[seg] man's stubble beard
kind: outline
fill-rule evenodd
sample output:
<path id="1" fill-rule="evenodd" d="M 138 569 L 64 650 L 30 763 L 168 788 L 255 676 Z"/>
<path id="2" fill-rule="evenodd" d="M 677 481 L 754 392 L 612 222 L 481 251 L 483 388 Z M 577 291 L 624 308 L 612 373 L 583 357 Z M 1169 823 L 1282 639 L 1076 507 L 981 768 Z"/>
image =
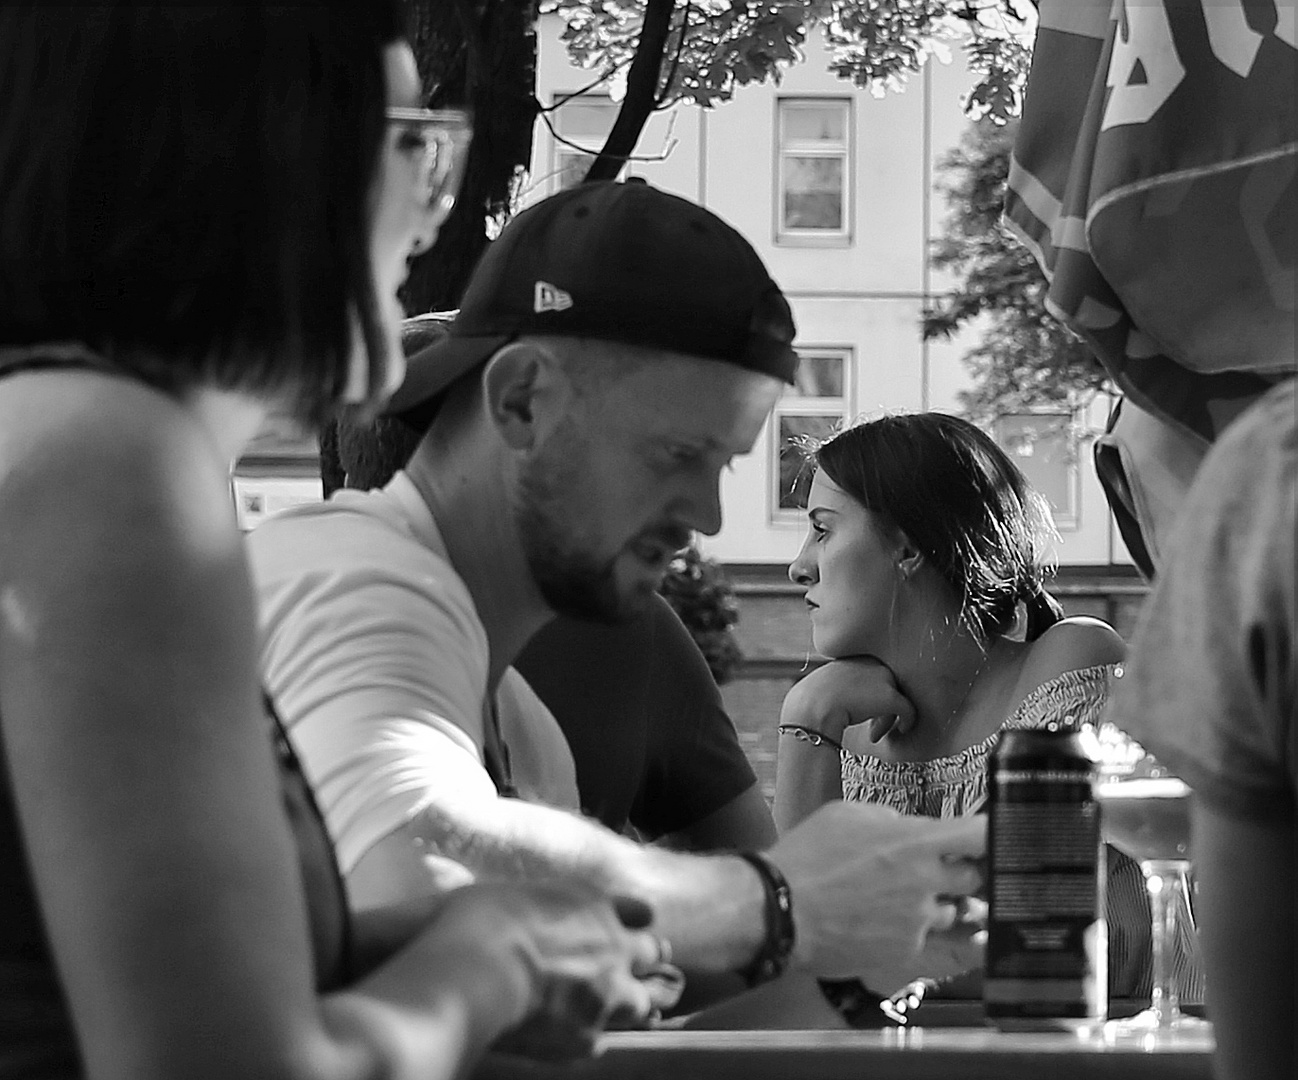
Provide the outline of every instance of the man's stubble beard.
<path id="1" fill-rule="evenodd" d="M 629 621 L 646 608 L 653 589 L 636 590 L 626 594 L 619 590 L 616 573 L 617 554 L 604 561 L 581 549 L 573 534 L 574 507 L 565 503 L 564 494 L 584 490 L 580 459 L 588 444 L 575 431 L 575 422 L 565 421 L 533 458 L 522 465 L 515 508 L 516 524 L 529 570 L 546 603 L 558 614 L 612 624 Z"/>

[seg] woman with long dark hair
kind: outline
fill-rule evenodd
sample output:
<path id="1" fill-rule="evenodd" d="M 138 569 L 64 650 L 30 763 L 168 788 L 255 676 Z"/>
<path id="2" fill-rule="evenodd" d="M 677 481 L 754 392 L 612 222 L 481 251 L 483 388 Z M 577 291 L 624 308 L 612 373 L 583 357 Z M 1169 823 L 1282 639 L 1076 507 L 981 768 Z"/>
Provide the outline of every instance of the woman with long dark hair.
<path id="1" fill-rule="evenodd" d="M 987 793 L 986 760 L 1001 730 L 1059 725 L 1072 727 L 1099 721 L 1126 650 L 1113 628 L 1093 617 L 1066 617 L 1045 586 L 1048 546 L 1054 532 L 1047 505 L 1005 453 L 981 429 L 957 417 L 932 412 L 889 416 L 849 427 L 816 448 L 807 512 L 809 532 L 788 576 L 806 590 L 814 648 L 830 661 L 810 672 L 788 693 L 781 712 L 776 807 L 777 825 L 786 829 L 824 802 L 841 799 L 879 803 L 909 814 L 949 817 L 976 812 Z M 1110 994 L 1127 997 L 1149 992 L 1149 917 L 1142 876 L 1132 860 L 1111 852 L 1109 882 Z M 1185 940 L 1178 960 L 1189 999 L 1202 992 L 1190 961 L 1194 942 Z"/>
<path id="2" fill-rule="evenodd" d="M 5 3 L 0 10 L 0 873 L 0 1077 L 113 1079 L 453 1077 L 497 1037 L 521 1024 L 551 1053 L 579 1052 L 610 1017 L 643 1018 L 653 1003 L 638 975 L 660 957 L 645 908 L 549 888 L 470 886 L 446 898 L 423 931 L 378 963 L 368 928 L 352 926 L 326 832 L 259 683 L 253 596 L 229 489 L 230 466 L 271 409 L 316 421 L 344 402 L 372 408 L 402 379 L 399 289 L 412 251 L 429 243 L 449 203 L 454 134 L 425 109 L 396 0 L 355 3 Z"/>

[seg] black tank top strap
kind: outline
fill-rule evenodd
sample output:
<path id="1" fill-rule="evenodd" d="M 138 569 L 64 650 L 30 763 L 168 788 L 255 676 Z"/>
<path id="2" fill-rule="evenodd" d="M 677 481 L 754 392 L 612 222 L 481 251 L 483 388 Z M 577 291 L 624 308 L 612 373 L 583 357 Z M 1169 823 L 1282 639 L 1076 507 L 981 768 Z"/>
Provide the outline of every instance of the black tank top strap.
<path id="1" fill-rule="evenodd" d="M 294 836 L 308 910 L 318 990 L 327 991 L 348 985 L 354 977 L 352 966 L 353 929 L 345 885 L 326 823 L 271 695 L 263 689 L 262 702 L 276 756 L 283 806 Z"/>
<path id="2" fill-rule="evenodd" d="M 30 345 L 18 346 L 0 345 L 0 378 L 25 372 L 57 369 L 78 370 L 91 370 L 108 374 L 126 374 L 103 357 L 79 342 L 47 342 Z"/>

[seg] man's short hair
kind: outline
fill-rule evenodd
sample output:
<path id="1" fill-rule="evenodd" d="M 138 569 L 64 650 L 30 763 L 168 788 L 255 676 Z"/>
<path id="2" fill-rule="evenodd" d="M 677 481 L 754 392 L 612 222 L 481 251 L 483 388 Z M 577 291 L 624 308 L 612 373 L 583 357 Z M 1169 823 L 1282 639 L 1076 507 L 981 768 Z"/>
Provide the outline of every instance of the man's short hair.
<path id="1" fill-rule="evenodd" d="M 344 487 L 367 490 L 384 486 L 397 471 L 405 467 L 420 441 L 420 433 L 402 420 L 388 417 L 366 420 L 348 414 L 337 421 L 337 457 L 344 475 Z M 408 358 L 445 339 L 454 312 L 431 312 L 405 319 L 402 329 L 402 348 Z"/>

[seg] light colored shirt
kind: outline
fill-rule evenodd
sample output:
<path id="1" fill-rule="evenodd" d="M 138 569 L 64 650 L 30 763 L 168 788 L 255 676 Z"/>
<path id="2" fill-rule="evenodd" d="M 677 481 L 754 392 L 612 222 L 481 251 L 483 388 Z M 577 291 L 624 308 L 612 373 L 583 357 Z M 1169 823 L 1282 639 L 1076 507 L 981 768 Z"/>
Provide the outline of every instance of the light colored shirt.
<path id="1" fill-rule="evenodd" d="M 247 537 L 248 550 L 259 601 L 263 676 L 315 791 L 346 874 L 373 845 L 421 811 L 433 798 L 478 800 L 498 797 L 482 756 L 490 715 L 487 705 L 489 643 L 470 592 L 450 562 L 436 522 L 410 479 L 400 471 L 384 489 L 369 492 L 339 491 L 324 503 L 294 508 L 266 521 Z M 555 720 L 516 673 L 509 671 L 499 692 L 502 737 L 509 748 L 514 781 L 521 795 L 571 809 L 578 806 L 572 758 Z"/>

